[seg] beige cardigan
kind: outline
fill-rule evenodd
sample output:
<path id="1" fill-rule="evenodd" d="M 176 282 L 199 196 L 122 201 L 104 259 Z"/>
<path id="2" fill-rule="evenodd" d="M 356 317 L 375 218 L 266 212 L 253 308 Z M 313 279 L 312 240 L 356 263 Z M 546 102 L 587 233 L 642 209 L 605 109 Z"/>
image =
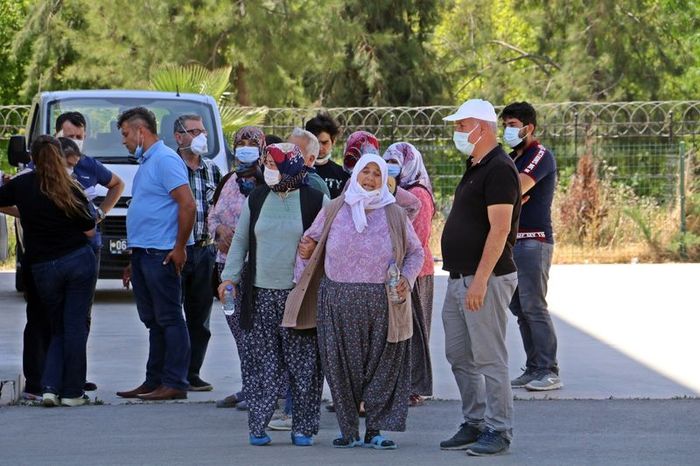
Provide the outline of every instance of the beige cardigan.
<path id="1" fill-rule="evenodd" d="M 317 319 L 317 302 L 320 280 L 324 276 L 325 246 L 332 223 L 345 201 L 342 194 L 325 207 L 326 215 L 323 231 L 317 245 L 294 289 L 289 294 L 286 303 L 282 326 L 301 330 L 315 328 Z M 402 304 L 394 304 L 389 300 L 388 328 L 387 341 L 392 344 L 412 338 L 413 328 L 411 296 L 409 292 L 407 298 Z M 385 206 L 392 244 L 397 265 L 401 268 L 406 252 L 406 225 L 407 219 L 404 210 L 395 204 Z"/>

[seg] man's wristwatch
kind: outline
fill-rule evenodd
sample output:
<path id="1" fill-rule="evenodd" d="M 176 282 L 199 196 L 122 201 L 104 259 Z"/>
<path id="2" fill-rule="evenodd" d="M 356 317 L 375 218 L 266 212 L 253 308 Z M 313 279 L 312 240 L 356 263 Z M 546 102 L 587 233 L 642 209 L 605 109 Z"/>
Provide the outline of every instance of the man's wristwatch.
<path id="1" fill-rule="evenodd" d="M 98 220 L 100 221 L 104 220 L 104 219 L 106 216 L 105 212 L 99 207 L 96 207 L 96 211 Z"/>

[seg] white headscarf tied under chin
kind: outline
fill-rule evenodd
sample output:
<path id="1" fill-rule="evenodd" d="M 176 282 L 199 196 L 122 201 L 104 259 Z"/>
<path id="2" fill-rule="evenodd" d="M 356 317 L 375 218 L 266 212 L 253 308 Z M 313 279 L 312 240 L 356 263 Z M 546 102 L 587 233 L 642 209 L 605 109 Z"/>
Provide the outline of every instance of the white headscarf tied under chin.
<path id="1" fill-rule="evenodd" d="M 387 186 L 387 168 L 386 163 L 380 156 L 373 154 L 365 154 L 358 161 L 354 168 L 347 188 L 345 192 L 345 202 L 350 206 L 353 220 L 357 232 L 362 233 L 365 229 L 367 225 L 367 221 L 365 210 L 377 209 L 395 202 L 395 198 L 390 193 Z M 358 176 L 366 166 L 371 163 L 375 163 L 380 169 L 382 178 L 380 188 L 374 191 L 366 191 L 357 181 Z"/>

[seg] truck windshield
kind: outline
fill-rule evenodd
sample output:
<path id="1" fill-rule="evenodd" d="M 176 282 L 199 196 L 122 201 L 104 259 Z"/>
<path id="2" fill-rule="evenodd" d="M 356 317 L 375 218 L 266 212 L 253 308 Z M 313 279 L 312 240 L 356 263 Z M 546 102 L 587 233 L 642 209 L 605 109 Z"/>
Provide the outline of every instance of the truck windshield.
<path id="1" fill-rule="evenodd" d="M 174 136 L 174 123 L 178 116 L 186 114 L 199 114 L 208 133 L 208 153 L 202 155 L 211 158 L 219 152 L 218 132 L 212 106 L 208 104 L 182 98 L 164 99 L 124 98 L 68 98 L 50 102 L 48 106 L 49 124 L 46 133 L 51 135 L 54 131 L 53 125 L 59 115 L 68 111 L 77 111 L 85 116 L 87 124 L 84 152 L 92 157 L 113 163 L 132 163 L 127 150 L 121 141 L 121 134 L 117 127 L 118 116 L 127 109 L 138 106 L 146 107 L 156 115 L 159 137 L 175 151 L 177 146 Z"/>

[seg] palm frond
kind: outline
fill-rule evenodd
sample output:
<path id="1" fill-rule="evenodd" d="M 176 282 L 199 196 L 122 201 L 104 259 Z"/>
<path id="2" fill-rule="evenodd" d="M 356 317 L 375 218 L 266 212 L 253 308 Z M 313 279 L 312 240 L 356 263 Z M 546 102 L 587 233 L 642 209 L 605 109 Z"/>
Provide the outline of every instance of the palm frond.
<path id="1" fill-rule="evenodd" d="M 227 141 L 231 141 L 236 131 L 245 126 L 258 126 L 262 124 L 267 113 L 267 108 L 255 108 L 257 109 L 235 107 L 222 104 L 219 108 L 224 133 Z"/>
<path id="2" fill-rule="evenodd" d="M 200 65 L 188 65 L 184 66 L 172 65 L 164 65 L 156 70 L 151 77 L 150 88 L 160 91 L 204 94 L 212 96 L 215 100 L 219 101 L 229 85 L 229 78 L 232 70 L 231 66 L 210 70 Z"/>

